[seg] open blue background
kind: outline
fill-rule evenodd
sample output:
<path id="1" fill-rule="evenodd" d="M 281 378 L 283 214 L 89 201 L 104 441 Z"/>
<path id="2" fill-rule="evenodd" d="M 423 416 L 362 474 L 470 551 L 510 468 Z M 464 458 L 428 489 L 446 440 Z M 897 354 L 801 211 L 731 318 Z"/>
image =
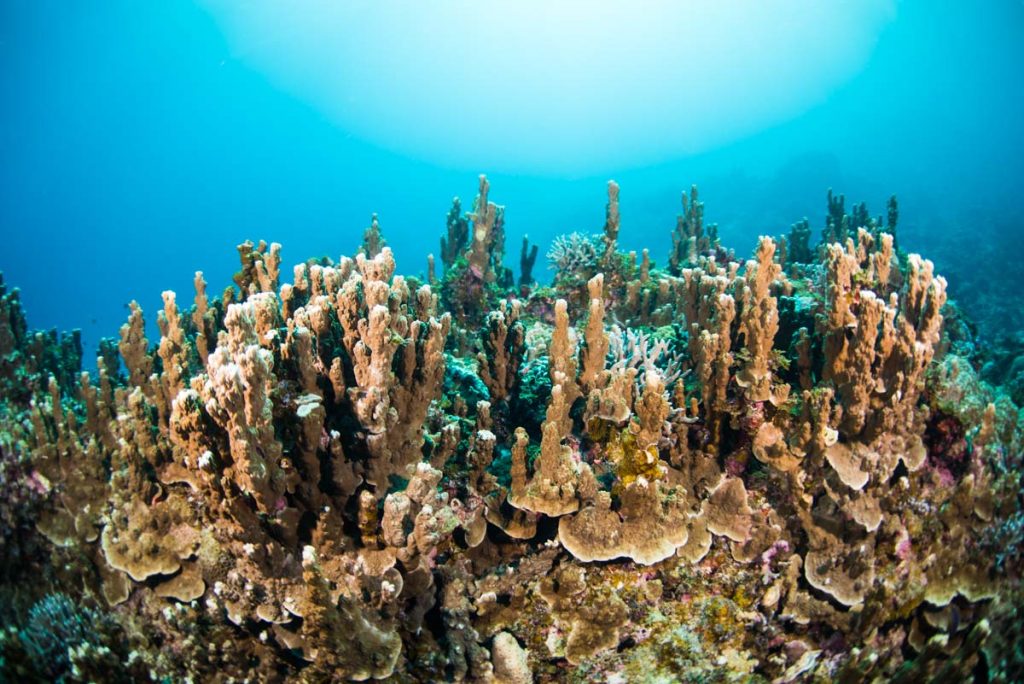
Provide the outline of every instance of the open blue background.
<path id="1" fill-rule="evenodd" d="M 183 306 L 191 302 L 193 272 L 202 269 L 214 293 L 227 284 L 238 263 L 234 245 L 246 238 L 281 241 L 287 265 L 310 256 L 352 254 L 375 211 L 405 273 L 423 272 L 427 252 L 435 252 L 453 194 L 471 202 L 479 169 L 435 165 L 374 146 L 350 133 L 234 56 L 215 18 L 205 8 L 186 2 L 8 0 L 0 5 L 0 267 L 8 285 L 20 286 L 33 327 L 82 328 L 88 346 L 117 332 L 130 299 L 138 299 L 152 322 L 164 289 L 175 289 Z M 491 173 L 492 199 L 508 206 L 509 258 L 515 258 L 524 232 L 543 247 L 558 233 L 598 230 L 603 222 L 605 180 L 612 176 L 622 184 L 623 241 L 627 248 L 651 247 L 656 261 L 666 253 L 682 190 L 698 182 L 710 221 L 719 221 L 724 242 L 746 255 L 758 234 L 787 232 L 791 223 L 807 215 L 817 231 L 823 222 L 825 189 L 831 186 L 880 213 L 890 192 L 900 195 L 903 246 L 935 257 L 954 285 L 979 278 L 1000 281 L 1009 293 L 1024 283 L 1016 254 L 996 262 L 977 259 L 977 240 L 1003 240 L 1010 254 L 1022 238 L 1020 188 L 1024 170 L 1024 5 L 1010 0 L 975 3 L 925 0 L 899 3 L 862 72 L 807 112 L 714 150 L 645 166 L 562 175 Z"/>

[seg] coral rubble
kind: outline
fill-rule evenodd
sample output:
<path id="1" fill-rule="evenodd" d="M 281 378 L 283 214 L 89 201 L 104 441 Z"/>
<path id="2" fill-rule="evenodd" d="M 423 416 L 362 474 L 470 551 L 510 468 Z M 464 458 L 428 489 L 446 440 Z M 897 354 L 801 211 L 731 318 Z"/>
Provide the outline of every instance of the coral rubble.
<path id="1" fill-rule="evenodd" d="M 0 288 L 0 581 L 7 627 L 0 635 L 0 669 L 8 678 L 147 681 L 781 681 L 1014 681 L 1024 674 L 1019 609 L 1024 530 L 1020 476 L 1023 421 L 1009 393 L 984 381 L 960 326 L 946 331 L 943 321 L 962 319 L 930 261 L 897 248 L 895 198 L 884 221 L 830 193 L 822 242 L 813 246 L 806 219 L 784 239 L 761 237 L 747 262 L 722 247 L 694 188 L 685 195 L 666 264 L 620 251 L 619 185 L 608 183 L 605 226 L 557 238 L 547 257 L 556 271 L 553 285 L 538 285 L 532 272 L 539 248 L 523 241 L 518 280 L 504 263 L 504 213 L 483 176 L 471 213 L 454 201 L 441 242 L 441 277 L 430 256 L 427 282 L 400 275 L 375 215 L 356 256 L 300 262 L 286 283 L 281 245 L 245 242 L 234 285 L 215 298 L 198 272 L 192 306 L 166 291 L 157 340 L 147 340 L 144 313 L 134 301 L 119 339 L 101 343 L 95 373 L 83 372 L 79 337 L 30 332 L 16 292 Z"/>

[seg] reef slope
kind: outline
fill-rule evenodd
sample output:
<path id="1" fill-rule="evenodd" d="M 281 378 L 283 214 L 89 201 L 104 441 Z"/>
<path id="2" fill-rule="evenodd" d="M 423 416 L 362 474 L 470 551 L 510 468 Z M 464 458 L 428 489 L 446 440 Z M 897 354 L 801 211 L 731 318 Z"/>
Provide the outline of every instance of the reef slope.
<path id="1" fill-rule="evenodd" d="M 683 200 L 666 263 L 619 250 L 618 185 L 608 184 L 607 221 L 599 233 L 563 235 L 549 250 L 554 283 L 538 286 L 533 272 L 539 249 L 523 240 L 518 277 L 505 263 L 504 214 L 484 177 L 470 213 L 454 202 L 438 254 L 422 277 L 401 276 L 375 217 L 356 256 L 302 261 L 284 277 L 280 244 L 244 243 L 234 284 L 213 297 L 199 272 L 191 305 L 165 291 L 157 340 L 147 340 L 143 312 L 135 303 L 119 337 L 101 343 L 94 372 L 82 372 L 80 338 L 29 331 L 16 291 L 0 290 L 0 515 L 4 630 L 0 634 L 0 668 L 6 677 L 85 681 L 714 681 L 1012 681 L 1020 678 L 1021 418 L 1006 393 L 979 380 L 976 341 L 930 261 L 898 249 L 896 199 L 879 219 L 831 194 L 820 241 L 804 219 L 784 238 L 761 237 L 748 260 L 721 246 L 694 188 Z"/>

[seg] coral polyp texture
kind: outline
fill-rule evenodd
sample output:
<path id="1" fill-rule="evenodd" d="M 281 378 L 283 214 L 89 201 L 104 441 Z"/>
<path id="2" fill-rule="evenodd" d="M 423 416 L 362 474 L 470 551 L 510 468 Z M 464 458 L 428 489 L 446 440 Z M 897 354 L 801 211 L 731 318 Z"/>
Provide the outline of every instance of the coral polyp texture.
<path id="1" fill-rule="evenodd" d="M 897 248 L 895 199 L 884 221 L 830 193 L 822 242 L 812 245 L 810 222 L 796 223 L 788 238 L 761 237 L 746 260 L 721 246 L 695 190 L 685 194 L 664 268 L 648 253 L 622 253 L 618 236 L 636 230 L 619 211 L 619 186 L 609 183 L 604 228 L 557 238 L 548 255 L 555 282 L 538 286 L 531 271 L 539 249 L 523 240 L 519 278 L 504 263 L 504 211 L 485 178 L 469 214 L 454 200 L 440 252 L 425 278 L 399 275 L 376 215 L 355 257 L 304 261 L 287 270 L 281 245 L 245 242 L 234 285 L 212 297 L 200 272 L 190 299 L 165 291 L 156 339 L 148 339 L 144 313 L 135 302 L 118 338 L 101 342 L 94 371 L 82 371 L 80 338 L 29 331 L 16 289 L 0 296 L 0 514 L 5 629 L 0 633 L 0 664 L 7 679 L 78 681 L 605 681 L 1016 681 L 1022 677 L 1020 587 L 1024 532 L 1020 479 L 1022 420 L 1008 392 L 981 379 L 975 341 L 930 261 Z"/>

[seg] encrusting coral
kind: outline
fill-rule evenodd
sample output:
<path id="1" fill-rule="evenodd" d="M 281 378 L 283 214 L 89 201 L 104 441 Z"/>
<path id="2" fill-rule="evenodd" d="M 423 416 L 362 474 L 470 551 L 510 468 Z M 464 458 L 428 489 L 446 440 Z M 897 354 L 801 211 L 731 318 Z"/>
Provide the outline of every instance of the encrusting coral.
<path id="1" fill-rule="evenodd" d="M 665 269 L 647 252 L 622 254 L 618 237 L 633 229 L 620 213 L 618 184 L 608 184 L 605 226 L 558 239 L 548 256 L 557 271 L 553 286 L 537 285 L 532 272 L 538 249 L 524 240 L 518 280 L 504 264 L 504 213 L 483 176 L 471 213 L 452 203 L 437 274 L 431 256 L 427 281 L 401 276 L 375 215 L 356 256 L 300 262 L 287 283 L 279 243 L 243 243 L 235 286 L 214 297 L 198 272 L 192 307 L 165 291 L 156 340 L 148 340 L 143 310 L 133 301 L 119 340 L 100 343 L 96 373 L 82 372 L 80 338 L 29 332 L 16 291 L 0 290 L 0 518 L 8 628 L 0 634 L 0 667 L 7 676 L 87 681 L 105 668 L 130 681 L 654 681 L 919 681 L 924 678 L 1012 682 L 1022 676 L 1019 604 L 1024 531 L 1019 471 L 1024 422 L 1009 396 L 981 380 L 977 363 L 943 325 L 957 312 L 931 262 L 897 248 L 895 199 L 884 221 L 830 193 L 824 240 L 812 246 L 809 221 L 794 225 L 788 240 L 761 237 L 749 262 L 722 248 L 695 188 L 685 195 Z M 103 626 L 94 636 L 82 633 L 82 617 Z M 31 578 L 9 575 L 17 562 L 33 569 Z"/>

